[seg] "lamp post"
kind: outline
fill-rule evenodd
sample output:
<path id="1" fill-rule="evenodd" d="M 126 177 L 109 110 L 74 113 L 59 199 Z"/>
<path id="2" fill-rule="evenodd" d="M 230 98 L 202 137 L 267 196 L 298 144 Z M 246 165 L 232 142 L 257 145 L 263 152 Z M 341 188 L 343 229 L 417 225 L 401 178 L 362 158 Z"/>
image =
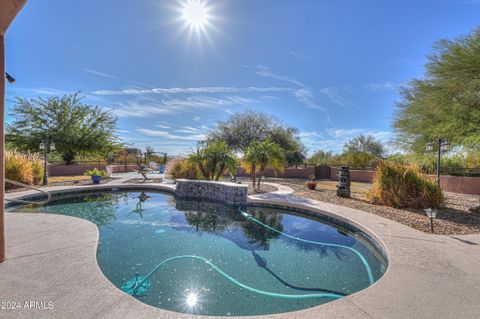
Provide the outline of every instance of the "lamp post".
<path id="1" fill-rule="evenodd" d="M 48 139 L 43 139 L 40 144 L 39 146 L 40 150 L 44 150 L 44 173 L 43 184 L 44 186 L 48 186 L 48 149 L 53 150 L 51 151 L 55 150 L 55 146 L 54 143 L 50 143 L 49 144 Z"/>
<path id="2" fill-rule="evenodd" d="M 451 150 L 451 145 L 447 140 L 446 138 L 439 138 L 437 141 L 437 151 L 436 172 L 436 182 L 439 187 L 440 185 L 440 174 L 441 158 L 441 154 L 442 152 L 446 152 Z M 435 147 L 435 143 L 429 142 L 426 146 L 426 152 L 430 152 L 434 151 Z"/>

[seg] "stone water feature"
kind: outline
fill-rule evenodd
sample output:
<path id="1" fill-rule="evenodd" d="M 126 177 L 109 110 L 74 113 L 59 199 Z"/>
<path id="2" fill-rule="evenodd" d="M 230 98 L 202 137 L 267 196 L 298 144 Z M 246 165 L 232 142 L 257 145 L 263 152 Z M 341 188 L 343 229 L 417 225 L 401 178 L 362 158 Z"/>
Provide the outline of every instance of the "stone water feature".
<path id="1" fill-rule="evenodd" d="M 337 196 L 344 197 L 350 197 L 350 187 L 351 183 L 350 178 L 349 167 L 345 166 L 343 166 L 339 168 L 338 178 L 337 191 Z"/>
<path id="2" fill-rule="evenodd" d="M 203 200 L 220 202 L 232 205 L 245 205 L 247 200 L 248 184 L 238 184 L 226 182 L 199 180 L 176 179 L 176 188 L 175 192 L 178 199 L 195 200 Z"/>

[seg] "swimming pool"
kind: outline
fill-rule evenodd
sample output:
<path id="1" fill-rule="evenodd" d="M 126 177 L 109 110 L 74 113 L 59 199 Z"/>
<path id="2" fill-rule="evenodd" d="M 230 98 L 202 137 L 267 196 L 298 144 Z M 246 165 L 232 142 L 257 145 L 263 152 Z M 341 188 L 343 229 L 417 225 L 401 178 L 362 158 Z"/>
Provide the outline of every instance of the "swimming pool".
<path id="1" fill-rule="evenodd" d="M 116 286 L 144 303 L 168 310 L 192 314 L 211 315 L 254 315 L 287 312 L 311 307 L 332 301 L 366 288 L 382 276 L 386 269 L 386 262 L 373 243 L 360 232 L 345 224 L 333 224 L 331 220 L 308 217 L 300 211 L 264 206 L 231 207 L 218 204 L 194 201 L 177 201 L 173 195 L 155 192 L 119 191 L 113 192 L 79 194 L 57 199 L 45 206 L 28 206 L 12 208 L 11 212 L 49 213 L 75 216 L 91 221 L 99 227 L 100 241 L 97 252 L 98 263 L 105 276 Z"/>

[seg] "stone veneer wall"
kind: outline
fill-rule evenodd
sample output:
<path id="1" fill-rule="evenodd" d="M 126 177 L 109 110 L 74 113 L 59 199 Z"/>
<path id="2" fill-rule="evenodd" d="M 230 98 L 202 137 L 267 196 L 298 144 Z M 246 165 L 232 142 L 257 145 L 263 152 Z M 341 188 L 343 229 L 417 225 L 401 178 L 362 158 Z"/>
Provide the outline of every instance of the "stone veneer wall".
<path id="1" fill-rule="evenodd" d="M 221 202 L 234 205 L 242 205 L 246 204 L 248 186 L 245 184 L 237 184 L 224 182 L 197 180 L 177 179 L 176 182 L 176 188 L 175 192 L 178 199 L 191 199 L 200 200 L 205 199 L 205 200 Z"/>

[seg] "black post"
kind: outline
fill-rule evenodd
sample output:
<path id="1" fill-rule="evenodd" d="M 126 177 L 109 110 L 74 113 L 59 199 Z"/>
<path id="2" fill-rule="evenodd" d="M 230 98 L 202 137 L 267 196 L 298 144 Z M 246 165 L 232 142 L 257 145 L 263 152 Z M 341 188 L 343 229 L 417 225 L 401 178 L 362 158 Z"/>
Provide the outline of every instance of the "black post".
<path id="1" fill-rule="evenodd" d="M 48 186 L 48 163 L 47 165 L 48 160 L 47 156 L 48 152 L 47 153 L 48 147 L 48 140 L 45 139 L 43 142 L 44 146 L 44 177 L 43 184 L 44 186 Z"/>
<path id="2" fill-rule="evenodd" d="M 431 216 L 430 218 L 431 232 L 434 233 L 433 223 L 433 219 Z"/>
<path id="3" fill-rule="evenodd" d="M 436 181 L 438 186 L 440 186 L 440 169 L 441 153 L 441 149 L 442 139 L 438 139 L 438 146 L 437 155 L 436 172 Z"/>

